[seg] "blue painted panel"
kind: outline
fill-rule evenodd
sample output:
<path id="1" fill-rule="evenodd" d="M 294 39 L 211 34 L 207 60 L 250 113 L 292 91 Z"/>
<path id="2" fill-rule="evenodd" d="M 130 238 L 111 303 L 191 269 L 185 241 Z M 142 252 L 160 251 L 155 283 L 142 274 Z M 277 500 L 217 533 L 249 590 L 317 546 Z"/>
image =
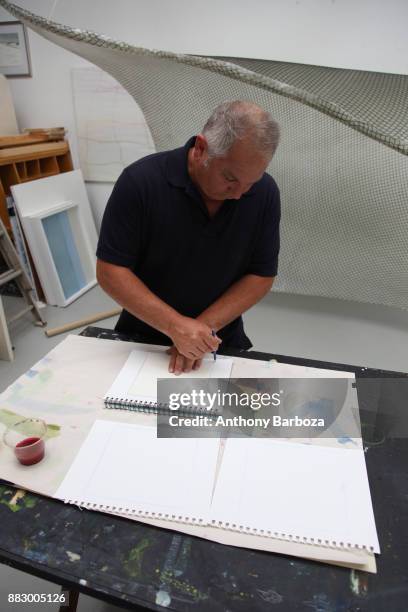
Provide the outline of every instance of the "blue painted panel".
<path id="1" fill-rule="evenodd" d="M 46 236 L 63 290 L 66 300 L 86 285 L 86 279 L 78 252 L 76 247 L 68 212 L 64 211 L 42 219 L 42 223 Z"/>

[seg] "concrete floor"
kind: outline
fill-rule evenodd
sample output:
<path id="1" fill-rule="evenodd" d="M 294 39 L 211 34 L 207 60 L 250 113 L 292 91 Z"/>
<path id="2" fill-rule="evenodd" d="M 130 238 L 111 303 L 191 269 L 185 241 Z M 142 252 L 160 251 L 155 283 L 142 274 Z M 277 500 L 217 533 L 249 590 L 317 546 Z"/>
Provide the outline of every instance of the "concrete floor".
<path id="1" fill-rule="evenodd" d="M 254 345 L 254 349 L 290 356 L 296 356 L 332 362 L 390 370 L 408 372 L 408 311 L 388 307 L 322 298 L 272 293 L 245 315 L 246 330 Z"/>
<path id="2" fill-rule="evenodd" d="M 254 345 L 253 349 L 287 355 L 407 372 L 408 368 L 408 312 L 385 307 L 319 298 L 271 293 L 245 316 L 246 330 Z M 64 338 L 66 334 L 48 339 L 41 328 L 35 327 L 29 317 L 16 322 L 9 330 L 15 354 L 15 362 L 0 361 L 0 392 Z M 115 307 L 114 302 L 96 287 L 65 309 L 47 306 L 44 311 L 49 328 L 88 316 Z M 59 593 L 58 586 L 5 566 L 0 566 L 0 609 L 5 611 L 17 609 L 15 605 L 7 604 L 7 595 L 12 592 L 39 593 Z M 81 594 L 78 607 L 78 612 L 113 612 L 120 609 Z M 20 305 L 19 299 L 2 297 L 5 310 L 8 315 Z M 111 318 L 95 324 L 101 327 L 113 328 L 117 319 Z M 22 612 L 34 609 L 32 604 L 26 605 L 20 604 L 17 608 Z M 47 604 L 47 611 L 58 610 L 57 604 Z M 80 333 L 80 328 L 71 333 Z"/>

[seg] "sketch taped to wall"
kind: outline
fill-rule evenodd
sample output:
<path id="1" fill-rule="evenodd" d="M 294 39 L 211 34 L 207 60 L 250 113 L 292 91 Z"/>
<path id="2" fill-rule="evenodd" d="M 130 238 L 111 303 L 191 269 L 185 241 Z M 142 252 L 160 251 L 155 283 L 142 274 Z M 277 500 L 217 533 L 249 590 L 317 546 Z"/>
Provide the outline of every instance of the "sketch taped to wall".
<path id="1" fill-rule="evenodd" d="M 94 68 L 72 69 L 72 84 L 79 148 L 80 164 L 85 180 L 91 181 L 114 182 L 127 165 L 144 156 L 155 151 L 154 143 L 142 112 L 132 96 L 112 77 L 102 70 Z"/>

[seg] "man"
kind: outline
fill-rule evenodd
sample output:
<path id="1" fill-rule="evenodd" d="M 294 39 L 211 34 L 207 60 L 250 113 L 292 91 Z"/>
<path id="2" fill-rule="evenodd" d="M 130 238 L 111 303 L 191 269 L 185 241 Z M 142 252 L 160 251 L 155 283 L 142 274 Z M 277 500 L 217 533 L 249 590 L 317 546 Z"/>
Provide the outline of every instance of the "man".
<path id="1" fill-rule="evenodd" d="M 217 350 L 221 343 L 223 348 L 249 349 L 252 345 L 244 332 L 241 314 L 258 302 L 271 288 L 277 272 L 279 244 L 280 199 L 277 184 L 265 171 L 278 145 L 279 127 L 266 111 L 252 103 L 240 101 L 222 103 L 214 111 L 200 134 L 190 139 L 184 147 L 147 156 L 128 166 L 119 177 L 105 210 L 97 251 L 97 276 L 100 286 L 124 308 L 115 329 L 132 336 L 138 341 L 171 345 L 169 372 L 179 373 L 198 369 L 205 353 Z"/>

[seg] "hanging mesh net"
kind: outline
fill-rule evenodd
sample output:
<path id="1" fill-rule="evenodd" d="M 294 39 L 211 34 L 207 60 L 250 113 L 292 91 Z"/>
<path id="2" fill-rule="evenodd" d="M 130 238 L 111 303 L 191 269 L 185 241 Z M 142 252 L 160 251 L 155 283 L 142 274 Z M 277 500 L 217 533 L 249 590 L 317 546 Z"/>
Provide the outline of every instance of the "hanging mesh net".
<path id="1" fill-rule="evenodd" d="M 222 101 L 234 99 L 252 100 L 268 110 L 281 125 L 282 141 L 269 169 L 280 187 L 282 199 L 282 245 L 276 290 L 290 293 L 331 297 L 408 308 L 408 76 L 364 72 L 241 58 L 213 58 L 169 53 L 138 48 L 88 31 L 75 29 L 46 20 L 5 1 L 0 0 L 1 5 L 40 35 L 91 62 L 113 76 L 134 98 L 144 113 L 157 150 L 178 147 L 199 130 L 215 106 Z"/>

